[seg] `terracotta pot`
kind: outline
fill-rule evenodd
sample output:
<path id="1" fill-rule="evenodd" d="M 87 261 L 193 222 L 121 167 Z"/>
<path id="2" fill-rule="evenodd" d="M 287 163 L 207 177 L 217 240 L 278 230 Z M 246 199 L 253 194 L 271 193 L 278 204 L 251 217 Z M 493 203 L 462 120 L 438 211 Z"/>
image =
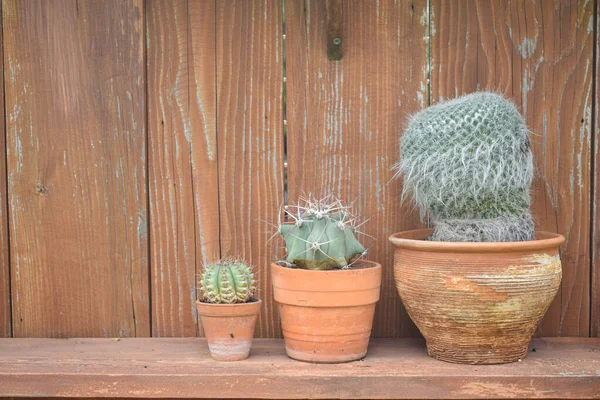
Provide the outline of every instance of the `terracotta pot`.
<path id="1" fill-rule="evenodd" d="M 503 243 L 462 243 L 425 241 L 432 231 L 427 229 L 397 233 L 389 238 L 395 246 L 394 273 L 397 289 L 407 311 L 425 338 L 429 355 L 437 359 L 450 362 L 470 364 L 494 364 L 518 361 L 526 356 L 528 344 L 539 322 L 544 315 L 557 292 L 561 281 L 561 262 L 559 256 L 559 248 L 565 238 L 555 233 L 537 232 L 535 241 Z"/>
<path id="2" fill-rule="evenodd" d="M 355 264 L 362 267 L 348 270 L 316 271 L 286 268 L 273 263 L 271 268 L 274 293 L 274 299 L 278 303 L 287 355 L 291 358 L 303 361 L 323 363 L 338 363 L 362 359 L 366 354 L 374 315 L 375 305 L 380 296 L 381 274 L 382 269 L 380 264 L 367 261 L 362 261 Z"/>
<path id="3" fill-rule="evenodd" d="M 209 347 L 210 353 L 213 359 L 223 361 L 236 361 L 248 358 L 252 343 L 256 321 L 263 301 L 259 300 L 254 302 L 237 304 L 215 304 L 205 303 L 197 301 L 196 304 L 197 308 Z"/>

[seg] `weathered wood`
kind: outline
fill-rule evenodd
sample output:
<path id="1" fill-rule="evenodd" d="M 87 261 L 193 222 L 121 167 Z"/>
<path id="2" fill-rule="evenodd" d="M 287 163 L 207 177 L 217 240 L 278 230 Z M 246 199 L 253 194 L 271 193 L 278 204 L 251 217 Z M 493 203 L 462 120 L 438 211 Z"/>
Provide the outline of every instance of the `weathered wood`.
<path id="1" fill-rule="evenodd" d="M 147 2 L 147 43 L 149 162 L 150 235 L 152 287 L 152 336 L 196 336 L 196 313 L 194 303 L 197 297 L 196 282 L 203 264 L 220 258 L 216 126 L 215 35 L 215 2 L 200 2 L 151 0 Z"/>
<path id="2" fill-rule="evenodd" d="M 139 0 L 126 2 L 88 1 L 3 1 L 5 67 L 6 75 L 7 155 L 14 336 L 149 336 L 148 259 L 146 217 L 145 90 L 143 32 L 143 2 Z"/>
<path id="3" fill-rule="evenodd" d="M 564 338 L 534 340 L 525 359 L 518 363 L 482 367 L 439 362 L 427 356 L 421 339 L 373 340 L 366 358 L 360 361 L 337 365 L 303 363 L 286 358 L 282 340 L 256 339 L 250 357 L 244 362 L 223 363 L 210 359 L 205 339 L 140 339 L 114 341 L 109 339 L 0 339 L 0 396 L 97 397 L 178 398 L 384 398 L 407 399 L 526 398 L 600 398 L 600 339 Z"/>
<path id="4" fill-rule="evenodd" d="M 286 2 L 288 161 L 289 200 L 292 204 L 302 192 L 320 195 L 331 193 L 349 202 L 355 201 L 356 210 L 369 221 L 363 226 L 366 234 L 359 238 L 370 250 L 369 259 L 377 261 L 384 266 L 381 298 L 376 310 L 373 335 L 377 337 L 414 336 L 418 333 L 402 306 L 395 288 L 392 269 L 392 247 L 386 238 L 393 233 L 423 226 L 411 204 L 402 205 L 399 197 L 401 182 L 393 179 L 392 165 L 397 161 L 398 140 L 407 115 L 427 105 L 427 60 L 426 56 L 427 2 L 354 2 L 344 6 L 341 23 L 344 53 L 342 61 L 332 62 L 327 59 L 326 37 L 325 2 Z"/>
<path id="5" fill-rule="evenodd" d="M 272 296 L 269 266 L 276 256 L 273 242 L 266 244 L 274 229 L 264 221 L 275 223 L 278 219 L 280 206 L 283 202 L 283 138 L 282 96 L 283 74 L 282 39 L 282 18 L 281 1 L 233 1 L 217 0 L 217 74 L 219 193 L 221 225 L 221 247 L 223 256 L 240 256 L 255 266 L 259 283 L 258 295 L 263 301 L 263 307 L 257 323 L 256 337 L 276 337 L 281 335 L 277 311 Z"/>
<path id="6" fill-rule="evenodd" d="M 10 275 L 8 232 L 8 217 L 7 213 L 8 209 L 6 173 L 6 149 L 4 113 L 1 113 L 0 118 L 0 337 L 9 337 L 12 335 Z M 0 83 L 4 88 L 4 74 L 3 65 L 0 65 Z M 4 111 L 4 92 L 0 93 L 0 109 Z M 0 48 L 0 60 L 3 60 L 3 45 Z M 0 44 L 3 44 L 2 35 L 2 29 L 0 29 Z M 0 5 L 0 16 L 2 12 L 1 3 Z M 2 25 L 2 21 L 0 21 L 0 28 Z"/>
<path id="7" fill-rule="evenodd" d="M 591 266 L 592 270 L 591 277 L 591 305 L 590 322 L 591 320 L 590 332 L 592 337 L 600 337 L 600 150 L 600 116 L 599 109 L 600 95 L 598 91 L 598 87 L 600 78 L 600 66 L 598 62 L 598 55 L 600 51 L 600 37 L 598 33 L 600 32 L 600 3 L 596 2 L 596 23 L 595 27 L 596 47 L 596 62 L 594 74 L 595 78 L 593 92 L 595 96 L 592 136 L 594 137 L 594 148 L 592 149 L 595 163 L 592 165 L 593 173 L 592 177 L 594 190 L 592 194 L 592 253 Z"/>
<path id="8" fill-rule="evenodd" d="M 593 57 L 593 2 L 578 1 L 548 2 L 465 1 L 455 2 L 433 0 L 431 4 L 431 103 L 477 90 L 495 90 L 514 100 L 524 115 L 531 130 L 536 172 L 533 188 L 532 208 L 538 229 L 561 233 L 568 239 L 562 249 L 563 277 L 561 289 L 540 326 L 539 333 L 546 336 L 589 336 L 590 317 L 590 206 L 591 121 Z"/>

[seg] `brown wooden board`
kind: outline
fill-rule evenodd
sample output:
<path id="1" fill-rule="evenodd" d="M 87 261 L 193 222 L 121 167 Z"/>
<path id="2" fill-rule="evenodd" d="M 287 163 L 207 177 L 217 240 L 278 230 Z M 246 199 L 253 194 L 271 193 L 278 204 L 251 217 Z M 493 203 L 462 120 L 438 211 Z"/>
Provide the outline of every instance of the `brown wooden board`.
<path id="1" fill-rule="evenodd" d="M 3 1 L 4 45 L 4 66 L 6 73 L 7 157 L 14 336 L 146 336 L 150 334 L 149 320 L 146 176 L 145 90 L 143 32 L 144 20 L 143 1 L 124 2 L 90 1 Z"/>
<path id="2" fill-rule="evenodd" d="M 240 256 L 255 266 L 259 283 L 258 295 L 263 301 L 263 307 L 257 323 L 256 337 L 276 337 L 281 335 L 277 312 L 272 296 L 269 265 L 275 258 L 274 243 L 266 244 L 274 229 L 265 222 L 275 223 L 278 219 L 279 209 L 283 202 L 283 135 L 282 98 L 283 72 L 282 41 L 282 18 L 281 1 L 232 1 L 218 0 L 216 16 L 217 44 L 217 114 L 219 181 L 219 192 L 222 256 Z"/>
<path id="3" fill-rule="evenodd" d="M 590 324 L 590 240 L 591 124 L 593 56 L 593 25 L 594 3 L 584 1 L 542 2 L 472 1 L 455 1 L 431 0 L 431 101 L 436 104 L 443 98 L 450 98 L 477 90 L 494 90 L 515 101 L 531 129 L 536 172 L 532 193 L 532 208 L 538 229 L 562 233 L 568 242 L 562 247 L 563 277 L 561 289 L 541 324 L 538 333 L 547 336 L 588 336 Z"/>
<path id="4" fill-rule="evenodd" d="M 12 333 L 10 282 L 9 247 L 8 240 L 8 209 L 6 173 L 6 151 L 4 113 L 1 113 L 0 118 L 0 337 L 10 337 Z M 0 84 L 4 87 L 4 78 L 3 65 L 0 65 Z M 0 107 L 4 111 L 4 92 L 0 93 Z M 3 45 L 0 49 L 0 60 L 3 60 Z M 0 44 L 2 44 L 2 33 L 0 28 Z M 0 16 L 2 11 L 0 4 Z"/>
<path id="5" fill-rule="evenodd" d="M 600 144 L 600 123 L 599 108 L 600 96 L 598 92 L 598 87 L 600 76 L 600 67 L 598 64 L 598 57 L 600 50 L 600 39 L 599 35 L 600 29 L 600 3 L 596 2 L 596 14 L 595 35 L 596 39 L 595 50 L 595 58 L 594 85 L 593 92 L 595 95 L 593 127 L 592 133 L 594 141 L 593 156 L 594 163 L 592 165 L 593 170 L 592 181 L 594 189 L 592 193 L 592 246 L 591 250 L 592 254 L 591 264 L 592 272 L 590 276 L 591 280 L 591 312 L 590 316 L 591 326 L 590 332 L 592 337 L 600 337 L 600 156 L 599 152 Z"/>
<path id="6" fill-rule="evenodd" d="M 399 138 L 407 116 L 427 105 L 426 79 L 427 69 L 426 43 L 427 23 L 427 1 L 411 2 L 342 2 L 342 17 L 341 21 L 343 56 L 341 61 L 330 61 L 327 56 L 327 34 L 325 2 L 310 2 L 294 1 L 286 3 L 287 105 L 288 136 L 287 140 L 288 162 L 289 202 L 294 203 L 303 192 L 322 196 L 331 193 L 348 202 L 355 201 L 356 210 L 368 221 L 364 226 L 364 231 L 378 240 L 366 236 L 358 237 L 364 245 L 371 248 L 368 259 L 381 263 L 384 269 L 381 296 L 376 311 L 373 333 L 376 337 L 414 336 L 418 333 L 402 306 L 395 287 L 392 270 L 392 247 L 387 238 L 395 232 L 424 226 L 411 204 L 402 205 L 400 199 L 401 182 L 393 179 L 392 165 L 397 161 Z"/>
<path id="7" fill-rule="evenodd" d="M 295 361 L 286 357 L 282 340 L 256 339 L 250 357 L 246 361 L 225 363 L 211 360 L 205 339 L 160 338 L 115 340 L 107 339 L 0 339 L 0 396 L 81 397 L 194 398 L 342 398 L 445 399 L 498 398 L 600 398 L 600 339 L 572 338 L 534 339 L 524 361 L 504 365 L 478 366 L 444 363 L 428 357 L 422 339 L 373 339 L 366 359 L 344 364 L 314 364 Z"/>
<path id="8" fill-rule="evenodd" d="M 196 336 L 196 312 L 194 303 L 197 297 L 196 283 L 203 264 L 219 258 L 219 220 L 216 125 L 215 36 L 215 3 L 180 0 L 169 1 L 153 0 L 147 2 L 147 41 L 149 154 L 150 232 L 152 299 L 152 336 Z"/>

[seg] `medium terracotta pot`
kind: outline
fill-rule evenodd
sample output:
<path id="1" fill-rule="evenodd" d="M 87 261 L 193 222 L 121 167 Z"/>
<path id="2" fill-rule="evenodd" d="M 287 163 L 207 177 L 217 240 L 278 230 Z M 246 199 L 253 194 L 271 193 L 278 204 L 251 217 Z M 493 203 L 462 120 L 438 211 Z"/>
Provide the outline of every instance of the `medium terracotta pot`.
<path id="1" fill-rule="evenodd" d="M 274 293 L 274 300 L 278 302 L 287 355 L 291 358 L 303 361 L 323 363 L 336 363 L 353 361 L 363 358 L 366 354 L 374 316 L 375 304 L 379 300 L 382 268 L 380 264 L 367 261 L 356 262 L 356 268 L 345 270 L 320 271 L 286 268 L 273 263 L 271 268 Z"/>
<path id="2" fill-rule="evenodd" d="M 470 364 L 494 364 L 518 361 L 526 356 L 529 341 L 557 292 L 561 281 L 561 262 L 559 256 L 559 248 L 565 237 L 553 233 L 537 232 L 535 241 L 503 243 L 472 243 L 438 242 L 424 240 L 431 234 L 431 230 L 425 229 L 398 233 L 389 238 L 396 247 L 394 257 L 394 273 L 397 289 L 407 311 L 427 341 L 427 349 L 430 356 L 443 361 Z"/>
<path id="3" fill-rule="evenodd" d="M 262 301 L 258 300 L 253 302 L 237 304 L 214 304 L 197 301 L 196 304 L 197 308 L 209 347 L 210 353 L 213 359 L 223 361 L 236 361 L 248 358 L 252 343 L 256 321 L 260 310 Z"/>

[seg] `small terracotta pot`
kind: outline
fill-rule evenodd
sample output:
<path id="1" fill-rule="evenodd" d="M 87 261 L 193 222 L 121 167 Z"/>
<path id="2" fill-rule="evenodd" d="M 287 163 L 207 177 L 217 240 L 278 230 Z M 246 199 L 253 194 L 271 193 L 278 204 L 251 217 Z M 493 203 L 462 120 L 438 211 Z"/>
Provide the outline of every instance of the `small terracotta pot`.
<path id="1" fill-rule="evenodd" d="M 559 248 L 565 237 L 553 233 L 537 232 L 535 241 L 503 243 L 472 243 L 438 242 L 425 240 L 433 231 L 426 229 L 397 233 L 389 238 L 395 246 L 394 273 L 397 288 L 406 310 L 425 338 L 429 355 L 443 361 L 468 364 L 496 364 L 518 361 L 526 356 L 529 341 L 557 292 L 561 281 L 561 262 L 559 256 Z"/>
<path id="2" fill-rule="evenodd" d="M 345 270 L 317 271 L 287 268 L 273 263 L 271 268 L 274 293 L 274 300 L 278 302 L 287 355 L 291 358 L 303 361 L 323 363 L 336 363 L 353 361 L 363 358 L 366 354 L 371 331 L 375 307 L 380 295 L 381 277 L 382 268 L 380 264 L 367 261 L 360 261 L 361 268 Z"/>
<path id="3" fill-rule="evenodd" d="M 253 302 L 237 304 L 214 304 L 197 301 L 196 304 L 212 358 L 221 361 L 236 361 L 248 358 L 252 343 L 256 321 L 261 307 L 262 301 L 258 300 Z"/>

